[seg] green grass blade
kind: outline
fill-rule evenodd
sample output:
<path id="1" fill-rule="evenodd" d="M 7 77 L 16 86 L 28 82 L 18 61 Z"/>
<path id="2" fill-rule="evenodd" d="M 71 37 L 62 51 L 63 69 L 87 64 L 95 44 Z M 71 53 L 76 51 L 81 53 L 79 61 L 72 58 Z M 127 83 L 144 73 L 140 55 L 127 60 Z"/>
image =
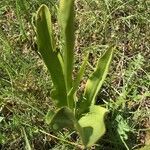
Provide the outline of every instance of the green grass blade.
<path id="1" fill-rule="evenodd" d="M 65 79 L 67 90 L 67 92 L 69 92 L 72 86 L 72 79 L 73 61 L 73 56 L 74 42 L 75 38 L 74 31 L 74 0 L 60 0 L 59 11 L 59 21 L 61 28 L 62 32 L 62 36 L 64 44 L 63 50 L 64 54 L 64 65 L 65 75 Z"/>
<path id="2" fill-rule="evenodd" d="M 5 118 L 0 116 L 0 122 L 3 122 L 1 121 Z"/>
<path id="3" fill-rule="evenodd" d="M 115 47 L 110 47 L 100 59 L 99 59 L 96 69 L 90 77 L 87 82 L 85 87 L 85 91 L 83 97 L 83 101 L 81 102 L 80 109 L 83 111 L 81 112 L 87 111 L 90 105 L 95 103 L 95 100 L 96 96 L 100 89 L 105 79 L 108 72 L 109 67 L 112 59 L 114 48 Z"/>
<path id="4" fill-rule="evenodd" d="M 32 150 L 32 148 L 31 147 L 28 139 L 24 128 L 22 128 L 23 133 L 25 140 L 26 146 L 26 150 Z"/>
<path id="5" fill-rule="evenodd" d="M 3 47 L 4 45 L 3 49 L 7 51 L 8 53 L 9 54 L 13 48 L 11 45 L 11 44 L 7 36 L 6 37 L 6 33 L 4 33 L 4 32 L 0 27 L 0 45 L 2 43 Z M 0 47 L 1 47 L 2 46 L 0 46 Z M 5 48 L 4 49 L 4 47 L 5 47 Z"/>
<path id="6" fill-rule="evenodd" d="M 60 53 L 55 51 L 54 47 L 52 31 L 51 19 L 51 15 L 47 6 L 42 4 L 37 13 L 36 23 L 37 33 L 37 40 L 40 54 L 41 54 L 44 61 L 47 67 L 50 72 L 52 80 L 56 89 L 56 93 L 58 102 L 58 106 L 66 106 L 67 104 L 67 95 L 65 82 L 63 70 L 62 68 L 63 64 L 62 58 Z"/>
<path id="7" fill-rule="evenodd" d="M 20 5 L 19 0 L 16 0 L 16 10 L 17 18 L 19 22 L 20 28 L 20 33 L 23 37 L 24 39 L 28 39 L 27 35 L 25 31 L 25 26 L 22 18 Z"/>

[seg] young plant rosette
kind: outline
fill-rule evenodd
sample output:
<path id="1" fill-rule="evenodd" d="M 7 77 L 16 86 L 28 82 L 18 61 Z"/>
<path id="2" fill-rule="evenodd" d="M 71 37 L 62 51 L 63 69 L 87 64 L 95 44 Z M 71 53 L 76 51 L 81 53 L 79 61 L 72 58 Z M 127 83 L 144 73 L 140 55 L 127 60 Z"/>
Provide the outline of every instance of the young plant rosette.
<path id="1" fill-rule="evenodd" d="M 53 36 L 53 31 L 50 11 L 46 5 L 41 5 L 37 12 L 36 21 L 37 40 L 39 53 L 41 54 L 42 58 L 50 73 L 54 88 L 51 92 L 51 97 L 55 102 L 58 109 L 56 112 L 49 111 L 46 116 L 46 122 L 50 125 L 53 130 L 60 130 L 63 128 L 67 128 L 73 130 L 75 129 L 79 134 L 81 138 L 82 142 L 85 147 L 91 147 L 105 132 L 105 126 L 104 119 L 105 115 L 108 111 L 107 109 L 100 106 L 101 105 L 96 105 L 96 97 L 106 77 L 112 58 L 114 47 L 109 47 L 102 57 L 98 60 L 97 65 L 94 71 L 89 78 L 85 86 L 84 92 L 80 98 L 77 98 L 76 93 L 85 71 L 86 65 L 88 61 L 88 56 L 85 57 L 74 81 L 72 75 L 74 60 L 74 45 L 75 41 L 74 24 L 74 13 L 75 15 L 74 6 L 74 0 L 60 0 L 58 11 L 58 21 L 61 29 L 62 45 L 63 48 L 61 50 L 57 50 L 55 43 L 55 39 Z"/>

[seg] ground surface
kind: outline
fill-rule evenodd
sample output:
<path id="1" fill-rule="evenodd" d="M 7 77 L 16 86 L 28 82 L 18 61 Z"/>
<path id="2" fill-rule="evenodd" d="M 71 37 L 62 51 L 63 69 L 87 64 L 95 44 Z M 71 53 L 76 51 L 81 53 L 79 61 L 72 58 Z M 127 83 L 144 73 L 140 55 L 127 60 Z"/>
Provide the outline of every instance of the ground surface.
<path id="1" fill-rule="evenodd" d="M 95 67 L 96 61 L 110 44 L 116 44 L 117 46 L 111 68 L 106 80 L 98 96 L 97 101 L 98 104 L 104 104 L 110 111 L 106 119 L 107 131 L 105 135 L 97 143 L 92 149 L 116 150 L 137 149 L 150 145 L 150 56 L 150 0 L 145 0 L 75 0 L 76 12 L 76 37 L 75 60 L 75 74 L 78 69 L 82 60 L 82 56 L 86 51 L 90 51 L 89 66 L 85 78 L 89 75 L 93 67 Z M 80 149 L 81 142 L 77 135 L 66 130 L 58 133 L 52 133 L 49 127 L 44 120 L 45 115 L 49 109 L 55 109 L 50 97 L 50 91 L 52 86 L 49 74 L 38 54 L 37 49 L 34 26 L 34 18 L 37 8 L 43 3 L 48 5 L 53 15 L 52 21 L 55 25 L 56 35 L 58 31 L 56 19 L 56 7 L 53 7 L 58 4 L 57 0 L 50 1 L 44 0 L 1 0 L 0 3 L 0 149 L 7 149 L 18 150 L 27 148 L 28 141 L 33 149 L 39 150 L 58 149 L 66 150 L 75 149 Z M 84 81 L 83 79 L 79 92 L 83 90 L 84 86 Z"/>

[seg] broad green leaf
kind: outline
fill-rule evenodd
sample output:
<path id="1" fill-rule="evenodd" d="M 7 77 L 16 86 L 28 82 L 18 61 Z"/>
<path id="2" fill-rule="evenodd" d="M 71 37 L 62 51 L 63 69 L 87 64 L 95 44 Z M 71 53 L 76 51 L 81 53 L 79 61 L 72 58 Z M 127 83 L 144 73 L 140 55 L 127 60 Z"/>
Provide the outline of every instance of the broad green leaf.
<path id="1" fill-rule="evenodd" d="M 107 111 L 108 113 L 107 109 L 104 108 L 100 106 L 94 105 L 90 107 L 90 109 L 89 113 L 88 113 L 84 116 L 80 118 L 78 122 L 79 122 L 79 126 L 80 125 L 82 130 L 81 131 L 80 135 L 82 139 L 82 141 L 86 148 L 87 147 L 91 147 L 105 132 L 105 127 L 104 118 Z"/>
<path id="2" fill-rule="evenodd" d="M 57 130 L 59 130 L 63 128 L 67 128 L 74 129 L 76 127 L 76 123 L 77 123 L 74 115 L 72 111 L 67 107 L 63 107 L 59 109 L 56 113 L 51 120 L 50 125 L 52 128 L 52 129 Z"/>
<path id="3" fill-rule="evenodd" d="M 50 72 L 52 80 L 56 89 L 55 94 L 57 95 L 56 98 L 58 100 L 57 104 L 59 107 L 68 105 L 67 104 L 67 94 L 66 89 L 64 76 L 64 72 L 62 68 L 63 67 L 63 63 L 60 52 L 55 51 L 54 44 L 52 29 L 51 19 L 51 15 L 47 6 L 45 5 L 40 5 L 42 6 L 38 9 L 36 21 L 37 36 L 38 48 L 40 53 L 47 67 Z"/>
<path id="4" fill-rule="evenodd" d="M 74 30 L 74 0 L 60 0 L 59 11 L 59 17 L 58 17 L 62 32 L 62 38 L 64 46 L 63 48 L 64 56 L 64 66 L 65 80 L 67 88 L 67 92 L 69 92 L 72 86 L 72 79 L 73 61 L 73 53 L 75 37 Z"/>
<path id="5" fill-rule="evenodd" d="M 105 79 L 108 72 L 109 67 L 112 59 L 114 48 L 112 47 L 110 47 L 99 60 L 95 71 L 94 72 L 89 78 L 86 84 L 85 88 L 85 92 L 84 92 L 82 101 L 79 104 L 79 105 L 81 112 L 78 113 L 83 113 L 88 111 L 89 107 L 90 106 L 94 104 L 95 104 L 95 100 L 96 96 L 100 89 Z"/>

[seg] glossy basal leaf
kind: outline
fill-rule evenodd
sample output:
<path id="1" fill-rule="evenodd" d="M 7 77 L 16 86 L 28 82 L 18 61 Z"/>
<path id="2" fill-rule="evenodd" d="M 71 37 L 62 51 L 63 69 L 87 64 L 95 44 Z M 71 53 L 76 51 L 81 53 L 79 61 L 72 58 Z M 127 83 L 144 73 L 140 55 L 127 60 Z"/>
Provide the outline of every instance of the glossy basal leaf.
<path id="1" fill-rule="evenodd" d="M 58 106 L 60 107 L 62 106 L 66 106 L 67 104 L 67 95 L 64 76 L 62 65 L 63 67 L 63 62 L 61 56 L 59 52 L 55 51 L 54 45 L 54 41 L 53 37 L 51 19 L 51 15 L 47 6 L 45 5 L 40 5 L 42 6 L 38 9 L 37 14 L 36 22 L 37 36 L 38 48 L 41 55 L 47 67 L 50 72 L 52 80 L 54 84 L 56 90 L 55 92 Z"/>
<path id="2" fill-rule="evenodd" d="M 66 128 L 75 129 L 76 127 L 77 122 L 76 121 L 75 117 L 72 111 L 73 110 L 71 110 L 67 107 L 63 107 L 59 109 L 56 113 L 51 120 L 50 125 L 52 128 L 52 129 L 56 130 L 60 130 L 64 128 Z"/>
<path id="3" fill-rule="evenodd" d="M 82 139 L 82 141 L 86 148 L 87 147 L 91 147 L 105 132 L 105 127 L 104 118 L 107 111 L 108 113 L 107 109 L 104 108 L 100 106 L 94 105 L 90 107 L 90 111 L 85 116 L 81 117 L 79 121 L 78 122 L 82 130 L 81 131 L 80 135 Z"/>
<path id="4" fill-rule="evenodd" d="M 59 11 L 59 17 L 58 17 L 61 28 L 62 34 L 63 45 L 64 61 L 65 79 L 67 90 L 67 92 L 69 92 L 72 86 L 72 79 L 73 61 L 73 53 L 75 37 L 74 30 L 74 0 L 60 0 Z"/>
<path id="5" fill-rule="evenodd" d="M 105 79 L 108 72 L 109 67 L 112 59 L 114 48 L 115 47 L 110 47 L 99 60 L 97 64 L 96 70 L 93 73 L 89 78 L 86 84 L 85 88 L 85 92 L 84 92 L 82 101 L 79 103 L 80 111 L 79 113 L 83 113 L 88 111 L 90 105 L 95 104 L 95 100 L 96 96 L 100 89 Z"/>

